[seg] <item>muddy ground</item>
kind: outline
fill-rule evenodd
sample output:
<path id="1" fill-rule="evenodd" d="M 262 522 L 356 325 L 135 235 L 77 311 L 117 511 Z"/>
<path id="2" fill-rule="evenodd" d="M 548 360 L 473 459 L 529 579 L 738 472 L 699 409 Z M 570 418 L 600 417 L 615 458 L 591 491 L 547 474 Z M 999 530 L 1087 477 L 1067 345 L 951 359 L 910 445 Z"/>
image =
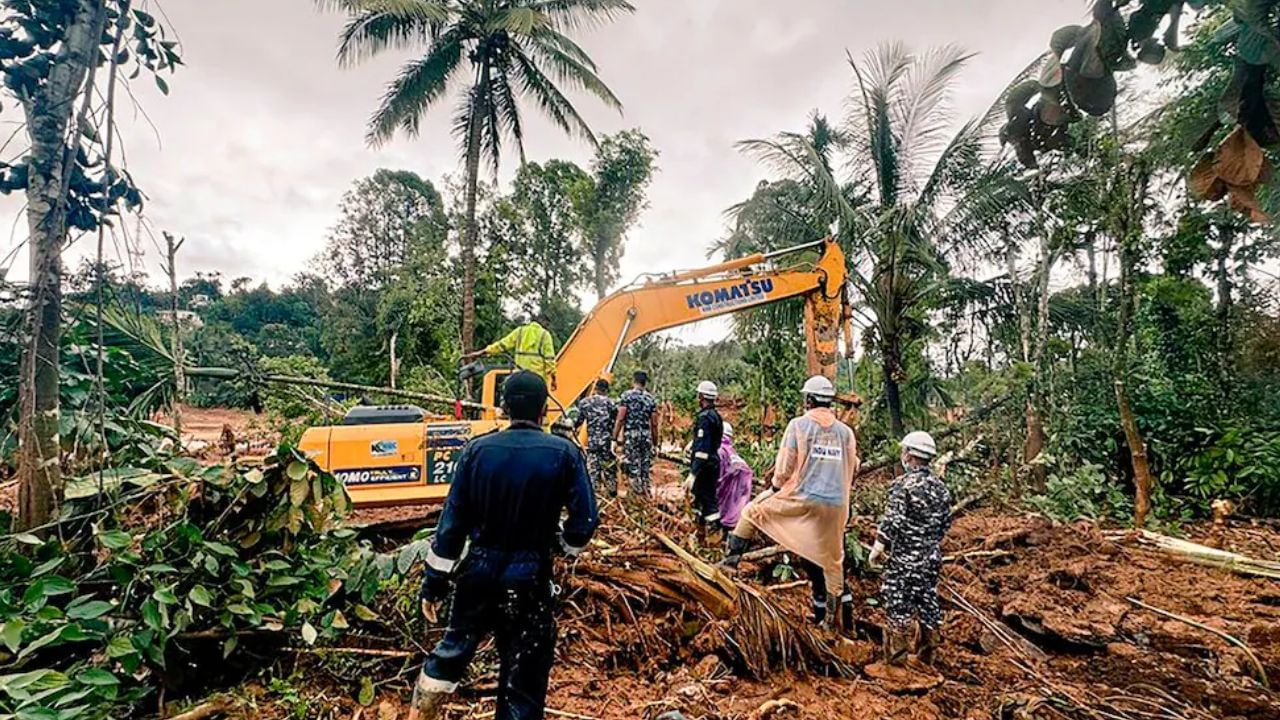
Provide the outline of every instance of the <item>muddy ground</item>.
<path id="1" fill-rule="evenodd" d="M 853 631 L 822 636 L 848 676 L 831 676 L 832 668 L 797 671 L 801 658 L 773 656 L 768 676 L 752 677 L 723 629 L 731 623 L 695 603 L 674 603 L 654 596 L 618 612 L 599 600 L 599 570 L 630 562 L 610 554 L 626 543 L 651 556 L 670 553 L 643 533 L 611 531 L 603 551 L 560 573 L 565 589 L 557 664 L 551 680 L 550 718 L 651 720 L 674 710 L 689 718 L 762 720 L 766 718 L 1071 718 L 1147 720 L 1157 718 L 1280 718 L 1280 694 L 1263 685 L 1280 683 L 1280 581 L 1191 564 L 1142 545 L 1124 533 L 1087 523 L 1056 524 L 1035 516 L 1002 515 L 978 507 L 958 516 L 943 550 L 954 559 L 943 570 L 944 641 L 933 677 L 924 672 L 885 679 L 873 664 L 883 618 L 874 601 L 879 581 L 873 574 L 851 572 L 859 619 Z M 234 692 L 239 707 L 227 717 L 248 719 L 321 718 L 396 720 L 405 717 L 409 686 L 431 635 L 415 647 L 389 649 L 401 658 L 293 656 Z M 1280 521 L 1231 520 L 1223 527 L 1187 526 L 1187 537 L 1265 560 L 1280 560 Z M 790 578 L 774 579 L 778 557 L 745 568 L 741 578 L 776 605 L 780 622 L 796 629 L 807 628 L 808 588 Z M 259 428 L 247 414 L 188 410 L 189 438 L 207 443 L 211 461 L 225 456 L 218 445 L 225 425 L 241 443 L 261 444 Z M 493 718 L 496 665 L 491 649 L 482 651 L 471 678 L 448 711 L 450 720 Z M 666 512 L 648 513 L 680 544 L 711 560 L 719 556 L 716 548 L 699 546 L 680 514 L 679 471 L 668 463 L 656 467 Z M 388 543 L 430 520 L 422 509 L 387 509 L 353 518 L 360 523 L 389 523 Z M 606 523 L 618 527 L 645 513 L 637 506 L 606 505 Z M 356 664 L 376 685 L 373 702 L 361 706 L 359 683 L 350 679 Z M 1139 601 L 1234 637 L 1246 650 L 1213 632 L 1140 606 Z M 855 518 L 858 535 L 870 541 L 874 518 Z M 12 501 L 13 487 L 0 485 L 0 506 Z M 635 568 L 640 584 L 662 581 Z"/>
<path id="2" fill-rule="evenodd" d="M 551 717 L 650 720 L 673 710 L 694 718 L 1006 718 L 1280 718 L 1280 694 L 1263 686 L 1263 676 L 1280 683 L 1280 581 L 1240 575 L 1175 559 L 1090 523 L 1056 524 L 1034 516 L 1000 516 L 978 509 L 958 517 L 943 549 L 953 558 L 944 571 L 945 642 L 936 660 L 936 678 L 922 672 L 885 679 L 873 665 L 883 618 L 874 600 L 879 581 L 873 574 L 850 575 L 860 606 L 854 632 L 825 635 L 827 643 L 852 671 L 847 678 L 794 670 L 797 660 L 775 657 L 768 677 L 750 678 L 720 630 L 728 624 L 693 605 L 679 606 L 656 599 L 616 613 L 594 601 L 592 564 L 612 561 L 599 556 L 565 572 L 560 645 L 549 698 Z M 420 659 L 416 654 L 384 669 L 374 703 L 361 708 L 350 683 L 334 681 L 319 664 L 304 659 L 283 672 L 308 690 L 305 717 L 388 719 L 405 717 L 409 683 Z M 809 589 L 791 579 L 772 580 L 776 558 L 745 569 L 744 575 L 780 608 L 782 623 L 805 628 Z M 1227 548 L 1274 561 L 1280 537 L 1276 526 L 1235 520 L 1223 531 L 1189 527 L 1191 538 L 1212 536 Z M 448 711 L 453 720 L 492 718 L 496 671 L 491 653 L 482 652 L 472 679 Z M 234 715 L 245 718 L 299 717 L 298 703 L 282 705 L 272 692 L 257 688 L 253 711 Z M 1239 639 L 1255 656 L 1212 633 L 1138 606 L 1132 599 L 1193 620 Z M 694 541 L 680 522 L 663 515 L 670 535 L 689 548 Z M 855 519 L 860 536 L 870 540 L 873 519 Z M 660 469 L 668 485 L 679 477 L 673 466 Z M 613 517 L 638 514 L 615 505 L 607 508 Z M 693 547 L 707 558 L 716 557 L 716 549 Z"/>

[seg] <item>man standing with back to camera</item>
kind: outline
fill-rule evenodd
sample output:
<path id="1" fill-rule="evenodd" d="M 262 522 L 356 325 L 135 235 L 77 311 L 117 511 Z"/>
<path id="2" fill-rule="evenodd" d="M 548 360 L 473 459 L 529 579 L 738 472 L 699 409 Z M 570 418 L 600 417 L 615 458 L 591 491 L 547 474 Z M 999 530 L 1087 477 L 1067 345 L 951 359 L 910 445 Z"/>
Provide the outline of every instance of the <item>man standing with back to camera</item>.
<path id="1" fill-rule="evenodd" d="M 619 407 L 614 429 L 615 439 L 623 448 L 623 465 L 630 483 L 630 491 L 634 496 L 649 497 L 650 491 L 652 465 L 658 444 L 657 399 L 647 391 L 648 374 L 640 369 L 633 374 L 633 387 L 621 394 L 618 403 Z"/>
<path id="2" fill-rule="evenodd" d="M 421 594 L 424 610 L 453 595 L 446 633 L 427 658 L 415 685 L 409 720 L 438 720 L 479 646 L 490 633 L 494 635 L 500 663 L 496 720 L 541 720 L 545 714 L 545 702 L 557 633 L 553 610 L 552 555 L 558 551 L 575 556 L 588 544 L 598 524 L 597 507 L 580 449 L 571 442 L 541 430 L 548 397 L 547 385 L 538 374 L 523 369 L 509 377 L 504 386 L 503 407 L 511 421 L 509 428 L 474 439 L 462 451 L 430 552 Z M 561 512 L 567 508 L 568 516 L 561 527 Z"/>

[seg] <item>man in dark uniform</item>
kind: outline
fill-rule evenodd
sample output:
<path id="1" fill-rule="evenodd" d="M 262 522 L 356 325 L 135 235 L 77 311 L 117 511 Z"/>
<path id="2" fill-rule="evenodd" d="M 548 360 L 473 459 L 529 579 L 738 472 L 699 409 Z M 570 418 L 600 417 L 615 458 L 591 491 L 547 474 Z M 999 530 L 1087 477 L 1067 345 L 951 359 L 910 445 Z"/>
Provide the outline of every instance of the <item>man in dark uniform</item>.
<path id="1" fill-rule="evenodd" d="M 723 422 L 716 408 L 718 390 L 714 383 L 702 380 L 697 387 L 699 411 L 694 421 L 690 460 L 690 472 L 687 482 L 693 494 L 693 503 L 700 533 L 705 532 L 707 526 L 718 522 L 720 518 L 716 492 L 720 469 L 719 452 L 723 437 Z"/>
<path id="2" fill-rule="evenodd" d="M 607 396 L 610 386 L 608 379 L 598 379 L 595 384 L 595 393 L 577 402 L 579 412 L 578 427 L 585 423 L 587 430 L 586 460 L 588 475 L 597 493 L 604 493 L 611 497 L 617 497 L 617 468 L 616 457 L 613 451 L 613 432 L 618 410 L 617 404 Z"/>
<path id="3" fill-rule="evenodd" d="M 512 375 L 504 385 L 503 406 L 512 423 L 508 429 L 477 438 L 463 448 L 430 552 L 421 595 L 425 609 L 453 594 L 447 632 L 428 657 L 415 684 L 410 720 L 441 718 L 446 700 L 459 684 L 480 643 L 492 632 L 500 661 L 496 720 L 542 720 L 556 636 L 553 608 L 552 554 L 561 551 L 574 556 L 586 546 L 598 525 L 596 504 L 580 450 L 572 442 L 543 432 L 541 425 L 548 396 L 546 383 L 537 374 L 523 370 Z M 562 528 L 559 521 L 564 508 L 569 512 Z"/>
<path id="4" fill-rule="evenodd" d="M 929 465 L 937 451 L 935 441 L 928 433 L 916 431 L 908 434 L 901 442 L 901 461 L 904 473 L 891 483 L 885 511 L 868 562 L 877 567 L 887 551 L 889 558 L 882 577 L 881 599 L 888 622 L 884 637 L 885 662 L 891 665 L 902 664 L 908 654 L 913 621 L 919 622 L 917 657 L 926 664 L 931 664 L 941 638 L 939 633 L 942 617 L 937 590 L 942 563 L 941 543 L 951 524 L 951 496 L 941 479 L 931 473 Z"/>
<path id="5" fill-rule="evenodd" d="M 635 371 L 633 378 L 633 387 L 622 393 L 619 399 L 619 409 L 614 430 L 615 440 L 623 447 L 623 464 L 630 482 L 630 492 L 635 496 L 648 497 L 650 493 L 652 462 L 658 446 L 658 403 L 656 398 L 647 391 L 648 374 L 644 371 Z"/>

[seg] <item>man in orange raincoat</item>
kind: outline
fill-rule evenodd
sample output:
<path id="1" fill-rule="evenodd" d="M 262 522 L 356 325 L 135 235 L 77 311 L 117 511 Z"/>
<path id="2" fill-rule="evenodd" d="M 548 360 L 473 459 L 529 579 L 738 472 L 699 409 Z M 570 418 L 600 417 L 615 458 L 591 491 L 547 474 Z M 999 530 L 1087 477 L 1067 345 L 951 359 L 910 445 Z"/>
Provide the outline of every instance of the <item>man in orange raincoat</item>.
<path id="1" fill-rule="evenodd" d="M 845 529 L 849 520 L 851 483 L 859 465 L 854 431 L 838 419 L 832 408 L 835 396 L 834 385 L 824 376 L 814 376 L 804 383 L 803 390 L 806 412 L 788 423 L 777 459 L 771 487 L 744 508 L 740 519 L 729 538 L 724 565 L 735 568 L 751 542 L 760 532 L 798 557 L 813 586 L 813 617 L 816 624 L 829 624 L 828 603 L 839 597 L 842 624 L 852 626 L 853 596 L 847 591 L 843 573 Z"/>

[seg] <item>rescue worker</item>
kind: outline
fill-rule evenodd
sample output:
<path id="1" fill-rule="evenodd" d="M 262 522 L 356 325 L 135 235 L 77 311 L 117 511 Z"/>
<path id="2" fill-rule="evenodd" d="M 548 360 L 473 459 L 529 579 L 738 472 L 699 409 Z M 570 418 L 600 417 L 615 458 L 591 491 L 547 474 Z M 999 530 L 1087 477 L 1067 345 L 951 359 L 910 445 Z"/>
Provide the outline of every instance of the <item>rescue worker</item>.
<path id="1" fill-rule="evenodd" d="M 588 544 L 598 524 L 597 508 L 580 450 L 570 441 L 542 432 L 541 425 L 549 392 L 543 379 L 531 371 L 518 371 L 504 385 L 503 408 L 511 419 L 510 428 L 474 439 L 462 450 L 429 554 L 421 596 L 424 612 L 453 593 L 446 633 L 427 658 L 415 684 L 410 720 L 442 718 L 444 705 L 461 680 L 480 643 L 493 633 L 500 663 L 496 718 L 542 720 L 556 637 L 553 604 L 552 553 L 575 555 Z M 561 527 L 561 511 L 567 509 L 567 518 Z"/>
<path id="2" fill-rule="evenodd" d="M 463 361 L 470 361 L 486 356 L 511 355 L 516 367 L 534 372 L 547 382 L 552 390 L 556 389 L 556 351 L 554 338 L 543 324 L 546 320 L 543 314 L 527 318 L 506 336 L 484 348 L 462 356 Z"/>
<path id="3" fill-rule="evenodd" d="M 901 442 L 901 462 L 904 473 L 891 483 L 886 507 L 868 561 L 871 566 L 878 566 L 887 552 L 888 562 L 882 577 L 881 600 L 888 622 L 884 638 L 885 663 L 892 665 L 902 664 L 908 654 L 913 620 L 919 623 L 919 641 L 915 652 L 920 661 L 931 664 L 940 639 L 941 613 L 937 589 L 942 562 L 941 542 L 951 524 L 951 496 L 944 483 L 930 472 L 930 462 L 937 452 L 935 441 L 928 433 L 916 431 L 908 434 Z"/>
<path id="4" fill-rule="evenodd" d="M 716 490 L 717 507 L 720 514 L 720 523 L 727 533 L 737 524 L 742 510 L 750 498 L 754 477 L 753 469 L 742 459 L 733 446 L 734 430 L 732 424 L 726 421 L 723 425 L 723 439 L 718 452 L 720 467 L 720 472 Z"/>
<path id="5" fill-rule="evenodd" d="M 588 474 L 597 493 L 604 493 L 611 497 L 617 497 L 617 476 L 616 457 L 613 450 L 613 433 L 619 405 L 608 396 L 610 382 L 603 378 L 596 381 L 593 394 L 577 402 L 579 414 L 575 428 L 585 424 L 587 429 L 586 461 Z"/>
<path id="6" fill-rule="evenodd" d="M 630 490 L 633 495 L 647 497 L 650 493 L 652 463 L 658 444 L 657 399 L 647 391 L 648 374 L 640 369 L 633 374 L 633 387 L 620 395 L 618 413 L 613 432 L 615 440 L 623 448 L 623 465 L 630 483 Z"/>
<path id="7" fill-rule="evenodd" d="M 697 386 L 696 391 L 700 409 L 693 422 L 693 438 L 690 450 L 690 471 L 685 484 L 692 491 L 694 510 L 700 533 L 704 533 L 708 525 L 719 522 L 721 516 L 717 504 L 716 491 L 720 473 L 719 450 L 723 437 L 723 422 L 716 408 L 718 389 L 712 381 L 702 381 Z"/>
<path id="8" fill-rule="evenodd" d="M 815 624 L 829 624 L 828 603 L 839 598 L 842 625 L 852 627 L 853 599 L 844 582 L 843 568 L 845 528 L 849 520 L 851 483 L 859 465 L 854 431 L 838 420 L 832 409 L 835 391 L 830 379 L 814 375 L 802 387 L 806 413 L 790 421 L 783 436 L 770 488 L 745 507 L 729 539 L 724 565 L 734 569 L 752 540 L 761 532 L 799 558 L 812 584 L 813 616 Z"/>

